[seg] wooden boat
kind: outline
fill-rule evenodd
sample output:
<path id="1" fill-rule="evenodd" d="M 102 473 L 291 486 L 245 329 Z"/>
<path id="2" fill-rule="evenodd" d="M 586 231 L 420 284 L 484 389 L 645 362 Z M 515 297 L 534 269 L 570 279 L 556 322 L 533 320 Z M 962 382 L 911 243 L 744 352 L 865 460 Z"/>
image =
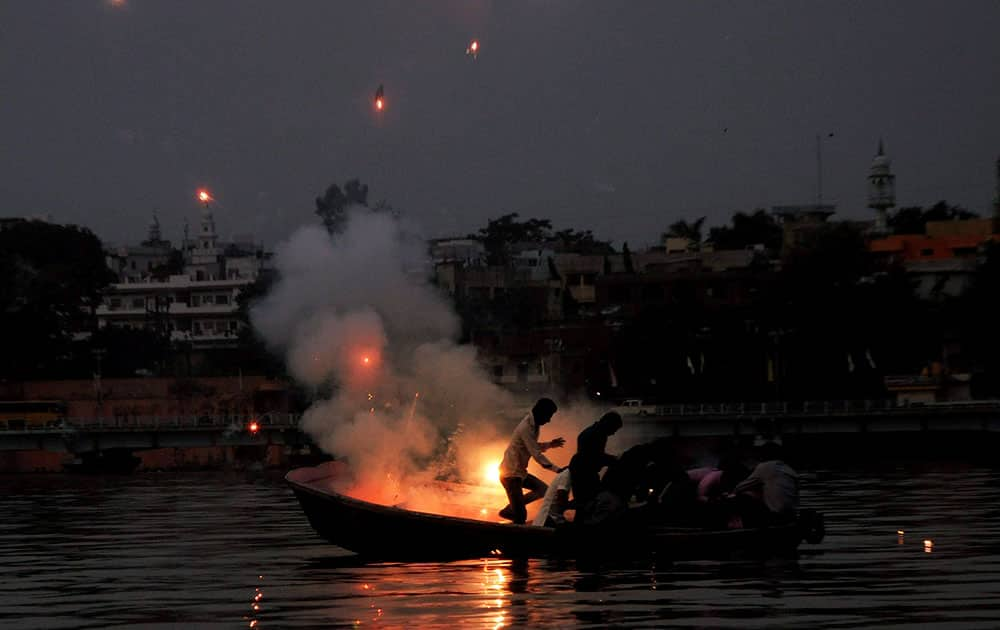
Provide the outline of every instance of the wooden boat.
<path id="1" fill-rule="evenodd" d="M 505 557 L 588 556 L 609 554 L 620 557 L 655 554 L 670 559 L 694 559 L 724 557 L 743 554 L 766 555 L 794 552 L 805 538 L 810 537 L 817 542 L 816 532 L 806 531 L 816 525 L 799 521 L 765 528 L 712 531 L 691 528 L 645 527 L 640 529 L 588 531 L 573 528 L 557 529 L 440 515 L 377 504 L 337 493 L 329 482 L 330 470 L 320 467 L 295 469 L 285 476 L 313 528 L 329 542 L 365 557 L 389 560 L 447 559 L 499 556 Z"/>

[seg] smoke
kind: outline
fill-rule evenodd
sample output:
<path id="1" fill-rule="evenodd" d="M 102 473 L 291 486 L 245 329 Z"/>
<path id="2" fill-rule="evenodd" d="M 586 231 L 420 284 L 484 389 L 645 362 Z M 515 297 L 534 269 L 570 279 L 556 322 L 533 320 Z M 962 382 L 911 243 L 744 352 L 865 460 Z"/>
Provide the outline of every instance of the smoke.
<path id="1" fill-rule="evenodd" d="M 478 364 L 474 348 L 456 344 L 460 323 L 445 300 L 428 282 L 429 268 L 425 241 L 395 217 L 359 209 L 351 213 L 344 232 L 333 237 L 320 227 L 302 227 L 276 249 L 275 262 L 278 278 L 272 290 L 250 310 L 253 325 L 273 349 L 284 354 L 291 375 L 314 392 L 316 400 L 304 415 L 302 427 L 324 451 L 347 460 L 355 477 L 353 495 L 391 505 L 406 502 L 406 489 L 448 474 L 480 481 L 482 464 L 467 457 L 474 452 L 489 461 L 481 446 L 502 437 L 496 426 L 502 411 L 513 406 L 507 394 L 491 382 Z M 502 457 L 502 444 L 493 461 Z"/>

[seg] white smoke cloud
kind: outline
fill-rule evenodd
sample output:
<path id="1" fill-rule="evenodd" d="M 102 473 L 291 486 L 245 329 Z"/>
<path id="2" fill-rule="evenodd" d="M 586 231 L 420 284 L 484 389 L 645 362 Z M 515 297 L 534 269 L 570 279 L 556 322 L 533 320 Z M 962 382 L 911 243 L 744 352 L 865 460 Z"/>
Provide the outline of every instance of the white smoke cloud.
<path id="1" fill-rule="evenodd" d="M 410 479 L 430 479 L 439 471 L 447 439 L 461 425 L 468 434 L 496 436 L 501 412 L 512 405 L 507 394 L 491 382 L 477 363 L 475 348 L 457 345 L 458 319 L 445 300 L 427 280 L 426 244 L 392 217 L 363 210 L 352 212 L 344 232 L 332 238 L 320 227 L 303 227 L 276 249 L 277 282 L 269 294 L 251 309 L 252 324 L 273 348 L 285 354 L 290 373 L 302 383 L 333 394 L 313 404 L 303 417 L 303 427 L 323 450 L 348 460 L 364 497 L 387 503 L 399 503 Z M 451 462 L 469 476 L 476 464 L 463 457 Z"/>

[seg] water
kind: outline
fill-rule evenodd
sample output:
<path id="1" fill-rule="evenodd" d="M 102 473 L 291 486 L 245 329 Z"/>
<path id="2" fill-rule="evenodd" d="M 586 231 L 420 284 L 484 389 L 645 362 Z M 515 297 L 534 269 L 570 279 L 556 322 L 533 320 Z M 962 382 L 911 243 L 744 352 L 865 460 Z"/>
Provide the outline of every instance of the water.
<path id="1" fill-rule="evenodd" d="M 804 476 L 804 503 L 826 512 L 828 536 L 820 547 L 805 546 L 796 560 L 666 563 L 649 560 L 595 571 L 579 569 L 573 562 L 488 560 L 418 564 L 366 564 L 316 538 L 280 478 L 217 474 L 148 474 L 125 477 L 22 476 L 0 478 L 0 628 L 296 628 L 365 625 L 392 627 L 462 626 L 472 628 L 633 626 L 711 628 L 809 627 L 813 628 L 886 627 L 996 628 L 1000 620 L 1000 471 L 980 467 L 928 466 L 921 470 L 826 471 Z M 924 539 L 934 542 L 925 552 Z"/>

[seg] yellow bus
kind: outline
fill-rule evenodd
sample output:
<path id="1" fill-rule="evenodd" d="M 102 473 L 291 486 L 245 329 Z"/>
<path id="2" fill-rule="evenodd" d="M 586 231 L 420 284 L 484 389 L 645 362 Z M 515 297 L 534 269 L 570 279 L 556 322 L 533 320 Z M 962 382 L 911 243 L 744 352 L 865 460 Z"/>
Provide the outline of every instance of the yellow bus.
<path id="1" fill-rule="evenodd" d="M 67 406 L 65 402 L 54 400 L 34 400 L 30 401 L 0 401 L 0 429 L 15 430 L 25 430 L 56 426 L 66 418 Z"/>

